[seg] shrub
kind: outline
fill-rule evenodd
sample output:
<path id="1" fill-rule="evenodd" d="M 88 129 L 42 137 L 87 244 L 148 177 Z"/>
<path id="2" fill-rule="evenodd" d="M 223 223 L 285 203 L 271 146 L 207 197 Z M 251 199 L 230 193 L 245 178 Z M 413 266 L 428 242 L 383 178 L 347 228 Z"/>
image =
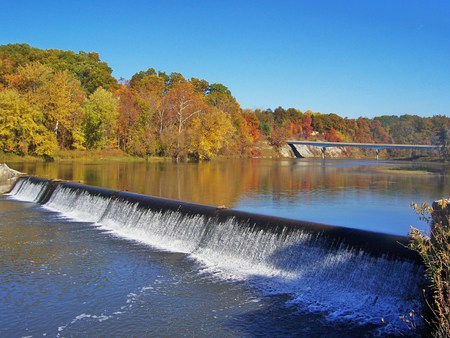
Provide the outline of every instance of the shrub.
<path id="1" fill-rule="evenodd" d="M 426 301 L 430 311 L 430 318 L 426 318 L 431 330 L 432 337 L 448 337 L 450 333 L 450 277 L 449 273 L 450 267 L 450 239 L 449 210 L 448 201 L 443 199 L 430 206 L 423 202 L 420 206 L 414 203 L 412 205 L 421 218 L 430 224 L 430 231 L 425 233 L 411 226 L 409 235 L 411 240 L 410 241 L 409 247 L 417 252 L 421 255 L 426 269 L 426 273 L 429 283 L 428 289 L 425 293 Z"/>

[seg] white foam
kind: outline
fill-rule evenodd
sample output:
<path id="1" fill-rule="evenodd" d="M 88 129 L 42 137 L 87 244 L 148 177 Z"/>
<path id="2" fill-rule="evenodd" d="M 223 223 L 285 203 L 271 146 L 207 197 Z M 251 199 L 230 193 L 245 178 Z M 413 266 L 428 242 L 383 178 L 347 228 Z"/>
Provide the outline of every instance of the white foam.
<path id="1" fill-rule="evenodd" d="M 4 195 L 10 196 L 17 200 L 29 202 L 37 201 L 43 191 L 44 191 L 47 184 L 46 182 L 34 182 L 29 179 L 25 178 L 20 178 L 16 183 L 10 193 Z"/>

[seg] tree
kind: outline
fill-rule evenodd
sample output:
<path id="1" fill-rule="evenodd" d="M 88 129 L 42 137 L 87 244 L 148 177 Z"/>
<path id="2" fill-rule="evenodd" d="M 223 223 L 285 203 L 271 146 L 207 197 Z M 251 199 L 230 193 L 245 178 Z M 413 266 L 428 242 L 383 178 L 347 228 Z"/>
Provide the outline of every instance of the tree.
<path id="1" fill-rule="evenodd" d="M 177 161 L 182 157 L 182 153 L 185 149 L 184 138 L 184 133 L 186 125 L 192 118 L 204 109 L 202 97 L 196 92 L 192 83 L 188 82 L 180 82 L 176 85 L 164 96 L 162 103 L 162 108 L 173 121 L 174 131 L 176 135 L 176 146 L 174 147 L 174 151 L 172 155 Z M 173 142 L 173 138 L 172 140 L 167 139 L 168 142 Z"/>
<path id="2" fill-rule="evenodd" d="M 311 114 L 308 110 L 307 112 L 303 114 L 302 119 L 302 130 L 303 136 L 306 140 L 307 139 L 311 136 L 313 131 Z"/>
<path id="3" fill-rule="evenodd" d="M 269 138 L 270 143 L 278 149 L 279 149 L 284 145 L 286 144 L 287 139 L 288 129 L 285 127 L 277 127 L 273 129 Z"/>
<path id="4" fill-rule="evenodd" d="M 232 116 L 241 114 L 239 104 L 234 97 L 229 94 L 225 91 L 211 90 L 206 97 L 207 103 L 211 106 L 215 107 L 231 115 Z"/>
<path id="5" fill-rule="evenodd" d="M 259 140 L 260 136 L 260 131 L 259 129 L 260 125 L 259 121 L 257 117 L 254 113 L 247 113 L 243 115 L 250 135 L 251 135 L 253 142 L 255 142 Z"/>
<path id="6" fill-rule="evenodd" d="M 390 139 L 389 135 L 383 127 L 380 121 L 375 119 L 373 120 L 372 120 L 369 127 L 372 134 L 373 140 L 377 143 L 389 143 Z"/>
<path id="7" fill-rule="evenodd" d="M 34 62 L 23 65 L 20 65 L 15 73 L 5 75 L 6 82 L 8 88 L 17 90 L 21 94 L 31 103 L 39 107 L 43 107 L 48 98 L 48 94 L 46 86 L 52 80 L 53 72 L 49 67 L 39 62 Z"/>
<path id="8" fill-rule="evenodd" d="M 440 146 L 441 146 L 441 153 L 442 157 L 446 160 L 449 158 L 450 154 L 450 132 L 449 128 L 445 126 L 441 126 L 437 134 L 437 138 Z"/>
<path id="9" fill-rule="evenodd" d="M 157 75 L 157 74 L 154 68 L 150 68 L 145 71 L 141 71 L 133 75 L 130 81 L 130 86 L 131 88 L 135 88 L 138 83 L 145 77 L 151 75 Z"/>
<path id="10" fill-rule="evenodd" d="M 134 153 L 136 149 L 132 149 L 133 137 L 133 131 L 136 127 L 140 115 L 140 111 L 135 103 L 135 98 L 131 89 L 125 86 L 121 86 L 116 92 L 116 95 L 119 99 L 119 112 L 117 126 L 117 135 L 119 148 L 126 152 Z"/>
<path id="11" fill-rule="evenodd" d="M 99 54 L 95 52 L 89 52 L 87 53 L 82 51 L 78 54 L 72 51 L 65 51 L 52 49 L 46 50 L 31 47 L 26 44 L 9 44 L 0 46 L 0 60 L 9 60 L 10 66 L 0 68 L 0 75 L 14 74 L 19 67 L 34 62 L 38 62 L 50 68 L 53 72 L 68 71 L 78 78 L 82 85 L 83 90 L 90 94 L 94 92 L 100 86 L 108 90 L 114 90 L 117 85 L 117 81 L 112 75 L 112 70 L 105 62 L 101 62 Z"/>
<path id="12" fill-rule="evenodd" d="M 112 93 L 100 87 L 94 93 L 89 96 L 84 108 L 85 114 L 83 124 L 86 142 L 86 147 L 90 149 L 98 149 L 107 148 L 113 146 L 115 139 L 116 124 L 118 115 L 119 101 Z"/>
<path id="13" fill-rule="evenodd" d="M 189 153 L 193 158 L 201 160 L 210 159 L 216 155 L 225 146 L 226 146 L 230 137 L 234 130 L 229 116 L 225 113 L 215 108 L 210 108 L 204 113 L 196 115 L 193 119 L 189 131 Z"/>
<path id="14" fill-rule="evenodd" d="M 361 143 L 373 143 L 372 134 L 370 131 L 369 120 L 365 118 L 361 117 L 359 117 L 356 121 L 355 141 Z"/>
<path id="15" fill-rule="evenodd" d="M 41 156 L 49 159 L 53 157 L 57 150 L 57 144 L 55 136 L 44 127 L 43 122 L 43 114 L 32 105 L 15 90 L 4 90 L 0 92 L 0 149 L 6 152 L 12 152 L 21 155 L 27 154 Z"/>
<path id="16" fill-rule="evenodd" d="M 45 91 L 49 95 L 44 105 L 44 109 L 46 117 L 46 125 L 49 130 L 53 130 L 58 141 L 59 146 L 63 148 L 84 149 L 84 145 L 85 141 L 81 126 L 83 119 L 83 111 L 82 106 L 85 100 L 85 95 L 82 90 L 80 81 L 67 71 L 63 71 L 55 74 L 52 78 L 52 80 L 44 85 Z"/>
<path id="17" fill-rule="evenodd" d="M 325 132 L 324 135 L 325 140 L 329 142 L 341 142 L 342 140 L 342 138 L 334 128 L 329 129 L 331 130 Z"/>

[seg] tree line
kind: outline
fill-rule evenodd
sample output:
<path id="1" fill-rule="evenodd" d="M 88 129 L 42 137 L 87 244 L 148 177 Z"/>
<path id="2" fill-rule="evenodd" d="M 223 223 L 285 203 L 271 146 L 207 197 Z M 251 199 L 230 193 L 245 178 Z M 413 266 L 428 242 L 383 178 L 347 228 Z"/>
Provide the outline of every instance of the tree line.
<path id="1" fill-rule="evenodd" d="M 259 138 L 266 135 L 275 147 L 284 145 L 287 139 L 298 139 L 337 142 L 375 143 L 441 145 L 444 152 L 448 152 L 450 136 L 450 118 L 442 114 L 431 117 L 423 117 L 407 114 L 399 116 L 391 115 L 383 115 L 371 119 L 363 117 L 355 119 L 344 118 L 333 113 L 323 114 L 309 110 L 305 112 L 292 108 L 286 109 L 279 107 L 274 110 L 244 110 L 244 115 L 251 128 L 251 134 Z"/>
<path id="2" fill-rule="evenodd" d="M 180 73 L 165 73 L 151 68 L 135 73 L 130 80 L 117 81 L 112 75 L 112 69 L 95 53 L 37 49 L 24 44 L 0 45 L 0 152 L 40 156 L 50 159 L 54 157 L 60 149 L 119 149 L 131 155 L 143 157 L 152 156 L 172 157 L 176 159 L 210 159 L 218 155 L 233 156 L 258 155 L 258 143 L 266 140 L 276 148 L 282 147 L 287 139 L 309 139 L 372 143 L 399 143 L 448 144 L 450 124 L 450 119 L 443 115 L 427 118 L 411 115 L 351 119 L 343 118 L 337 115 L 279 107 L 274 110 L 242 109 L 226 85 L 195 78 L 187 79 Z"/>

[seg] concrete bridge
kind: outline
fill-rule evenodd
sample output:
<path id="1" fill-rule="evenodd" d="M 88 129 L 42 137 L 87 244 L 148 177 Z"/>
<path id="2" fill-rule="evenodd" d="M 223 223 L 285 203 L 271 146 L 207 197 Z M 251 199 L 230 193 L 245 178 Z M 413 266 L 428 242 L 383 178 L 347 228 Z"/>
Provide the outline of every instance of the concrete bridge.
<path id="1" fill-rule="evenodd" d="M 442 146 L 434 145 L 429 145 L 407 144 L 385 144 L 357 143 L 335 142 L 308 141 L 297 141 L 291 140 L 287 142 L 290 147 L 294 149 L 294 145 L 302 145 L 320 147 L 322 152 L 322 158 L 325 158 L 326 148 L 331 147 L 353 147 L 367 149 L 373 149 L 376 151 L 376 155 L 377 161 L 379 156 L 379 151 L 385 149 L 408 149 L 412 150 L 433 151 L 440 151 Z"/>

